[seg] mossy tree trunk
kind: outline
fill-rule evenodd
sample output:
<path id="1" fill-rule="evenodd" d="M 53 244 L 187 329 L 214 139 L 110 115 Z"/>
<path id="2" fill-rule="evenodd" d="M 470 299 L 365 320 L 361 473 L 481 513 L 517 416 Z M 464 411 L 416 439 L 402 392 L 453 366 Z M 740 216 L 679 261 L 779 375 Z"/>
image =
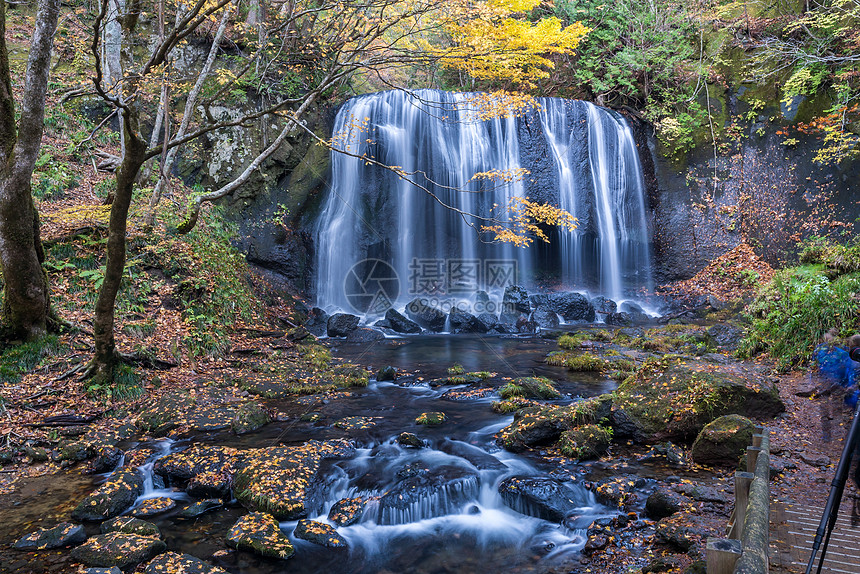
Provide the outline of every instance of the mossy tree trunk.
<path id="1" fill-rule="evenodd" d="M 51 314 L 48 282 L 43 268 L 44 254 L 40 240 L 38 216 L 31 193 L 31 178 L 39 152 L 44 125 L 45 99 L 50 68 L 54 34 L 56 30 L 60 4 L 60 0 L 39 0 L 34 33 L 31 42 L 21 103 L 20 118 L 16 124 L 14 101 L 5 35 L 6 2 L 0 2 L 0 253 L 4 282 L 3 314 L 9 334 L 13 338 L 29 340 L 37 338 L 46 333 Z"/>

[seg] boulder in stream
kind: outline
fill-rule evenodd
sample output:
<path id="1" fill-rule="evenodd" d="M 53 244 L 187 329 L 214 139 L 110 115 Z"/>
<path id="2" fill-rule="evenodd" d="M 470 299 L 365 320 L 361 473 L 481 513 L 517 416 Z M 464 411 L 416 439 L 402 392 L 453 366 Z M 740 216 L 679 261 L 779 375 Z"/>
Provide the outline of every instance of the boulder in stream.
<path id="1" fill-rule="evenodd" d="M 209 564 L 195 557 L 188 554 L 182 554 L 175 552 L 167 552 L 158 556 L 148 563 L 143 574 L 227 574 L 227 572 L 221 568 Z"/>
<path id="2" fill-rule="evenodd" d="M 328 318 L 327 323 L 327 334 L 331 337 L 345 337 L 352 331 L 358 328 L 360 318 L 355 315 L 344 313 L 336 313 Z"/>
<path id="3" fill-rule="evenodd" d="M 42 528 L 23 537 L 16 541 L 13 546 L 16 550 L 27 551 L 47 550 L 52 549 L 78 545 L 86 541 L 87 536 L 82 525 L 63 522 L 51 528 Z"/>
<path id="4" fill-rule="evenodd" d="M 346 337 L 346 342 L 351 343 L 364 343 L 377 341 L 385 339 L 385 335 L 381 331 L 366 327 L 360 327 L 351 331 Z"/>
<path id="5" fill-rule="evenodd" d="M 596 318 L 595 309 L 589 299 L 580 293 L 574 292 L 567 293 L 558 293 L 554 294 L 549 297 L 548 305 L 549 309 L 560 315 L 566 321 L 580 321 L 593 322 Z"/>
<path id="6" fill-rule="evenodd" d="M 290 558 L 295 551 L 287 536 L 280 530 L 279 523 L 272 515 L 261 512 L 254 512 L 241 517 L 231 528 L 226 541 L 228 546 L 241 550 L 247 550 L 266 557 L 284 559 Z"/>
<path id="7" fill-rule="evenodd" d="M 347 548 L 347 541 L 331 526 L 321 522 L 304 519 L 298 521 L 297 525 L 293 533 L 295 537 L 329 548 Z"/>
<path id="8" fill-rule="evenodd" d="M 247 451 L 243 467 L 236 472 L 233 483 L 234 496 L 248 509 L 270 513 L 280 520 L 287 520 L 305 517 L 311 509 L 321 502 L 314 499 L 314 483 L 323 458 L 339 458 L 351 456 L 355 449 L 345 440 L 316 441 L 312 440 L 298 447 L 272 447 Z"/>
<path id="9" fill-rule="evenodd" d="M 131 507 L 144 490 L 143 477 L 137 470 L 127 469 L 120 471 L 113 475 L 94 492 L 83 499 L 73 511 L 71 515 L 73 519 L 81 521 L 103 521 L 118 515 Z"/>
<path id="10" fill-rule="evenodd" d="M 512 509 L 518 512 L 553 522 L 561 522 L 569 515 L 586 505 L 586 498 L 584 493 L 568 485 L 550 477 L 534 476 L 514 476 L 506 479 L 500 483 L 498 490 L 504 503 Z"/>
<path id="11" fill-rule="evenodd" d="M 393 308 L 389 308 L 386 312 L 385 316 L 385 320 L 387 320 L 391 329 L 396 332 L 406 334 L 416 334 L 421 332 L 421 326 L 408 318 Z"/>
<path id="12" fill-rule="evenodd" d="M 72 558 L 88 566 L 105 567 L 117 567 L 124 570 L 151 559 L 160 553 L 166 551 L 166 544 L 158 538 L 117 532 L 112 532 L 92 537 L 80 546 L 76 547 L 71 553 Z"/>
<path id="13" fill-rule="evenodd" d="M 329 520 L 340 526 L 349 526 L 360 521 L 367 505 L 367 499 L 357 497 L 353 498 L 342 499 L 336 502 L 331 508 L 328 515 Z"/>
<path id="14" fill-rule="evenodd" d="M 119 516 L 102 523 L 100 529 L 102 534 L 106 534 L 116 532 L 127 534 L 133 534 L 141 536 L 160 537 L 161 535 L 159 528 L 155 524 L 129 516 Z"/>
<path id="15" fill-rule="evenodd" d="M 442 332 L 445 328 L 447 315 L 440 310 L 430 305 L 429 301 L 419 298 L 415 298 L 406 307 L 406 313 L 410 319 L 422 327 L 430 331 L 437 332 Z"/>

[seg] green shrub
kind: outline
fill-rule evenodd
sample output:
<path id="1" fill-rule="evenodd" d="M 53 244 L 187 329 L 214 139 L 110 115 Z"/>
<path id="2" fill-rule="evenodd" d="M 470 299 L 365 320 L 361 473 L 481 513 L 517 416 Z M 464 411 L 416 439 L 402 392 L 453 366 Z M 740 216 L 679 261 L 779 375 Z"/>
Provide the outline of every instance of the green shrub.
<path id="1" fill-rule="evenodd" d="M 830 279 L 820 265 L 785 269 L 776 274 L 771 282 L 763 288 L 746 312 L 751 322 L 750 328 L 739 349 L 739 355 L 749 357 L 761 352 L 766 352 L 776 361 L 778 369 L 786 369 L 803 365 L 808 361 L 816 345 L 821 342 L 823 335 L 831 329 L 836 329 L 840 336 L 847 336 L 856 332 L 859 307 L 855 295 L 860 289 L 860 273 L 855 272 Z"/>

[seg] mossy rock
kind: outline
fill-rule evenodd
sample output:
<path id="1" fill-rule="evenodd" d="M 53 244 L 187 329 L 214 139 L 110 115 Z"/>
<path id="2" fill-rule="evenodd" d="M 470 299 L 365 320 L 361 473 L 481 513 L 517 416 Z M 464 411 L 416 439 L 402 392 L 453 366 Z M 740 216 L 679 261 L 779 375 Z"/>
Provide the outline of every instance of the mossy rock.
<path id="1" fill-rule="evenodd" d="M 284 559 L 290 558 L 295 552 L 293 547 L 286 535 L 280 530 L 278 521 L 272 515 L 261 512 L 254 512 L 242 517 L 231 527 L 226 541 L 228 546 L 241 550 L 247 550 L 266 557 Z"/>
<path id="2" fill-rule="evenodd" d="M 299 447 L 275 447 L 246 451 L 243 466 L 235 475 L 233 483 L 234 495 L 238 501 L 251 510 L 267 512 L 282 520 L 301 518 L 307 515 L 309 508 L 309 499 L 312 495 L 313 483 L 323 458 L 338 458 L 351 456 L 355 449 L 345 440 L 334 440 L 321 442 L 312 440 Z"/>
<path id="3" fill-rule="evenodd" d="M 351 364 L 345 364 L 332 368 L 332 379 L 335 384 L 340 387 L 363 386 L 367 386 L 369 382 L 369 374 L 367 370 L 360 366 Z"/>
<path id="4" fill-rule="evenodd" d="M 164 478 L 171 484 L 184 484 L 195 477 L 204 473 L 215 473 L 232 474 L 241 462 L 242 452 L 232 447 L 212 446 L 196 444 L 185 450 L 172 453 L 158 459 L 153 466 L 153 471 L 158 475 Z"/>
<path id="5" fill-rule="evenodd" d="M 536 407 L 540 407 L 541 404 L 529 399 L 527 399 L 520 397 L 512 397 L 512 398 L 500 401 L 493 401 L 491 405 L 493 411 L 499 414 L 508 414 L 525 408 Z"/>
<path id="6" fill-rule="evenodd" d="M 83 499 L 79 505 L 73 510 L 71 515 L 73 519 L 81 521 L 103 521 L 116 516 L 128 509 L 143 492 L 144 487 L 143 478 L 136 470 L 125 469 L 118 472 L 112 476 L 94 492 Z"/>
<path id="7" fill-rule="evenodd" d="M 196 399 L 185 391 L 176 391 L 167 394 L 158 399 L 154 405 L 143 410 L 138 416 L 137 425 L 141 430 L 148 431 L 157 436 L 166 434 L 170 430 L 188 421 L 184 420 L 196 405 Z"/>
<path id="8" fill-rule="evenodd" d="M 443 412 L 424 412 L 415 419 L 416 424 L 431 426 L 435 426 L 440 425 L 447 420 L 447 415 Z"/>
<path id="9" fill-rule="evenodd" d="M 612 439 L 612 432 L 598 425 L 588 424 L 564 432 L 560 435 L 559 442 L 560 451 L 566 456 L 576 460 L 586 460 L 600 457 L 608 450 Z"/>
<path id="10" fill-rule="evenodd" d="M 155 524 L 129 516 L 120 516 L 109 520 L 101 524 L 101 534 L 107 534 L 113 532 L 118 532 L 128 534 L 134 534 L 142 536 L 159 537 L 161 536 L 160 530 Z"/>
<path id="11" fill-rule="evenodd" d="M 258 430 L 267 424 L 272 420 L 270 413 L 261 405 L 255 401 L 251 401 L 242 405 L 236 412 L 232 422 L 232 429 L 237 434 L 244 434 Z"/>
<path id="12" fill-rule="evenodd" d="M 413 433 L 403 432 L 398 436 L 397 441 L 398 443 L 403 446 L 415 448 L 423 448 L 425 445 L 423 440 Z"/>
<path id="13" fill-rule="evenodd" d="M 612 425 L 617 436 L 630 437 L 642 442 L 658 442 L 666 440 L 691 440 L 711 421 L 725 414 L 736 413 L 758 418 L 770 418 L 786 410 L 777 389 L 771 380 L 752 367 L 740 364 L 722 365 L 671 355 L 660 358 L 650 359 L 630 377 L 621 384 L 615 394 L 612 409 Z"/>
<path id="14" fill-rule="evenodd" d="M 166 551 L 166 544 L 157 538 L 116 532 L 96 536 L 88 540 L 83 544 L 72 550 L 71 555 L 73 559 L 88 566 L 101 567 L 111 567 L 115 566 L 121 569 L 126 569 L 151 559 L 160 553 Z"/>
<path id="15" fill-rule="evenodd" d="M 520 452 L 530 447 L 549 444 L 557 440 L 564 431 L 571 430 L 583 425 L 594 424 L 609 416 L 612 403 L 612 396 L 608 394 L 563 406 L 551 405 L 523 408 L 516 412 L 514 422 L 499 432 L 498 439 L 505 448 L 514 452 Z"/>
<path id="16" fill-rule="evenodd" d="M 158 556 L 148 563 L 143 574 L 228 574 L 225 570 L 207 563 L 191 555 L 174 552 L 166 552 Z"/>
<path id="17" fill-rule="evenodd" d="M 144 518 L 159 515 L 172 510 L 176 507 L 176 503 L 173 499 L 165 497 L 159 497 L 142 500 L 131 512 L 132 517 Z"/>
<path id="18" fill-rule="evenodd" d="M 188 415 L 188 422 L 193 430 L 201 432 L 214 432 L 230 428 L 236 415 L 236 409 L 232 406 L 216 404 L 196 408 Z"/>
<path id="19" fill-rule="evenodd" d="M 86 541 L 87 537 L 83 526 L 66 522 L 62 522 L 51 528 L 42 528 L 23 537 L 16 541 L 13 546 L 16 550 L 27 551 L 46 550 L 78 545 Z"/>
<path id="20" fill-rule="evenodd" d="M 736 467 L 739 461 L 752 441 L 752 436 L 755 432 L 755 423 L 749 419 L 740 415 L 733 414 L 720 417 L 709 423 L 700 432 L 693 445 L 691 455 L 694 462 L 705 465 L 717 466 Z"/>
<path id="21" fill-rule="evenodd" d="M 445 385 L 456 385 L 477 384 L 484 380 L 495 376 L 495 373 L 484 371 L 450 374 L 451 369 L 449 369 L 449 375 L 441 378 L 432 380 L 429 384 L 431 387 L 435 387 Z"/>
<path id="22" fill-rule="evenodd" d="M 295 537 L 329 548 L 347 548 L 347 541 L 331 526 L 321 522 L 304 519 L 299 521 L 293 533 Z"/>
<path id="23" fill-rule="evenodd" d="M 561 394 L 555 387 L 555 383 L 550 379 L 543 377 L 519 377 L 500 388 L 499 393 L 503 399 L 509 399 L 513 397 L 518 397 L 538 399 L 554 399 L 561 398 Z"/>
<path id="24" fill-rule="evenodd" d="M 608 364 L 606 360 L 590 353 L 564 352 L 554 352 L 547 356 L 546 363 L 553 366 L 563 366 L 572 371 L 581 372 L 599 372 L 605 369 Z"/>

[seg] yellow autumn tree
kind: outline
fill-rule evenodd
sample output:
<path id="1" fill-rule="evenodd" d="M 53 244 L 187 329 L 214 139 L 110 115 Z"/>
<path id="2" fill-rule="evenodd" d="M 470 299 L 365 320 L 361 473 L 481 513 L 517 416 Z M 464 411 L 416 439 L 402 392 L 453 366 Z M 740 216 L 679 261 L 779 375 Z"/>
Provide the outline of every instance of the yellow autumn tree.
<path id="1" fill-rule="evenodd" d="M 536 80 L 547 77 L 554 66 L 549 56 L 561 54 L 572 54 L 589 29 L 577 21 L 565 28 L 557 17 L 544 17 L 533 22 L 527 18 L 528 13 L 540 4 L 540 0 L 488 0 L 465 7 L 461 5 L 452 7 L 454 14 L 443 27 L 451 42 L 450 47 L 433 48 L 444 68 L 466 73 L 473 79 L 511 84 L 526 89 L 534 87 Z"/>

